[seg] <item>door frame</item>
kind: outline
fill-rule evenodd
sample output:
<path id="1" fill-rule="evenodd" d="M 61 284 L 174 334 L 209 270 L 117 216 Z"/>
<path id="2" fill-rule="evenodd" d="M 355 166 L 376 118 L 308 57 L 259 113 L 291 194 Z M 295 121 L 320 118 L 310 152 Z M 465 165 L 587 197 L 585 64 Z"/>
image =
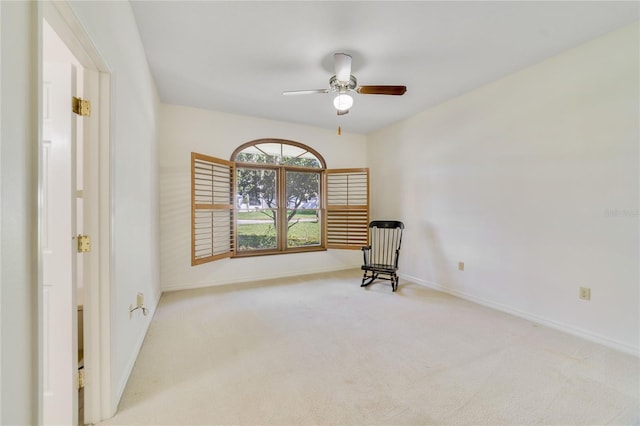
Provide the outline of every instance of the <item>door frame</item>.
<path id="1" fill-rule="evenodd" d="M 111 163 L 112 153 L 110 139 L 111 122 L 110 118 L 111 98 L 110 70 L 75 15 L 67 1 L 44 0 L 38 3 L 38 67 L 39 81 L 38 86 L 39 106 L 42 101 L 43 33 L 42 24 L 44 19 L 52 27 L 84 68 L 94 75 L 94 84 L 85 86 L 91 97 L 96 126 L 85 126 L 83 139 L 90 141 L 95 149 L 84 149 L 84 159 L 85 187 L 90 195 L 85 198 L 85 228 L 92 237 L 92 251 L 88 254 L 88 270 L 84 272 L 85 382 L 85 423 L 96 423 L 113 415 L 111 400 L 111 364 L 110 305 L 112 266 L 112 203 L 111 194 L 112 180 Z M 42 261 L 38 258 L 38 346 L 42 349 L 42 294 L 43 290 Z M 42 376 L 43 354 L 39 349 L 39 398 L 38 423 L 42 424 L 42 397 L 43 385 Z M 39 108 L 39 140 L 42 136 L 42 112 Z"/>

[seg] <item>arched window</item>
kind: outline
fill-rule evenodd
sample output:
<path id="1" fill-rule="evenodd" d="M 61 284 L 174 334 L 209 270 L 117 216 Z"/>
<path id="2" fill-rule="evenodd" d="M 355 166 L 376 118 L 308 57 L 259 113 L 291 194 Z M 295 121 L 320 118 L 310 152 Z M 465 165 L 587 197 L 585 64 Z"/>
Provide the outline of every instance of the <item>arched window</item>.
<path id="1" fill-rule="evenodd" d="M 236 257 L 324 250 L 331 248 L 359 249 L 368 242 L 369 199 L 368 172 L 367 168 L 330 170 L 321 155 L 311 148 L 298 142 L 278 139 L 260 139 L 243 144 L 234 151 L 229 161 L 192 152 L 192 266 L 226 257 Z"/>
<path id="2" fill-rule="evenodd" d="M 231 156 L 235 164 L 236 228 L 236 255 L 266 252 L 306 251 L 312 249 L 324 248 L 322 235 L 321 190 L 324 175 L 325 163 L 321 156 L 309 147 L 296 142 L 281 140 L 258 140 L 240 146 Z"/>

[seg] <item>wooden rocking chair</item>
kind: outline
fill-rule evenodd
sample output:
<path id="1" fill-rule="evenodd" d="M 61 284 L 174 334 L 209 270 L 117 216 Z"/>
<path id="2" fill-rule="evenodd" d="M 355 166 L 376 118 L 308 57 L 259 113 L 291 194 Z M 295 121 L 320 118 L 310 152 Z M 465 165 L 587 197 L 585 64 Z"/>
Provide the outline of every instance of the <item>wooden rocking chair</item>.
<path id="1" fill-rule="evenodd" d="M 364 259 L 364 263 L 361 268 L 364 272 L 361 287 L 365 287 L 372 283 L 375 279 L 382 279 L 391 281 L 393 293 L 397 290 L 399 280 L 397 274 L 401 243 L 404 224 L 399 221 L 373 221 L 369 223 L 370 235 L 370 245 L 362 248 Z"/>

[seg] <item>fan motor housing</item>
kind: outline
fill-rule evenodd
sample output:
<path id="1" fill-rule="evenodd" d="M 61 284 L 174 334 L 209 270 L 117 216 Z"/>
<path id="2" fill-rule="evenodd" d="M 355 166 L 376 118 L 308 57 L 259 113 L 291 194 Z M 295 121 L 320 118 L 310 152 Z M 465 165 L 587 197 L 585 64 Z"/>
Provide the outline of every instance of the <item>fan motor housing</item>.
<path id="1" fill-rule="evenodd" d="M 357 86 L 357 79 L 352 75 L 350 75 L 349 83 L 345 84 L 338 81 L 335 75 L 330 78 L 329 84 L 332 90 L 337 92 L 348 90 L 354 90 Z"/>

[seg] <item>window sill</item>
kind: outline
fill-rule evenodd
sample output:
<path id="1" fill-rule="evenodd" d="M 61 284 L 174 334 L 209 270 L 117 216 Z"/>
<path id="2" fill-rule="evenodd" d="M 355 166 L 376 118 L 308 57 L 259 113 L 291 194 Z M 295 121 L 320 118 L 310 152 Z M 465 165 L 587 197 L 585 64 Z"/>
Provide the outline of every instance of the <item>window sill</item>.
<path id="1" fill-rule="evenodd" d="M 230 257 L 233 259 L 238 258 L 242 258 L 262 256 L 279 255 L 301 253 L 316 252 L 327 251 L 327 248 L 318 246 L 310 248 L 306 247 L 304 248 L 291 248 L 286 251 L 268 250 L 260 250 L 250 251 L 236 252 Z"/>

